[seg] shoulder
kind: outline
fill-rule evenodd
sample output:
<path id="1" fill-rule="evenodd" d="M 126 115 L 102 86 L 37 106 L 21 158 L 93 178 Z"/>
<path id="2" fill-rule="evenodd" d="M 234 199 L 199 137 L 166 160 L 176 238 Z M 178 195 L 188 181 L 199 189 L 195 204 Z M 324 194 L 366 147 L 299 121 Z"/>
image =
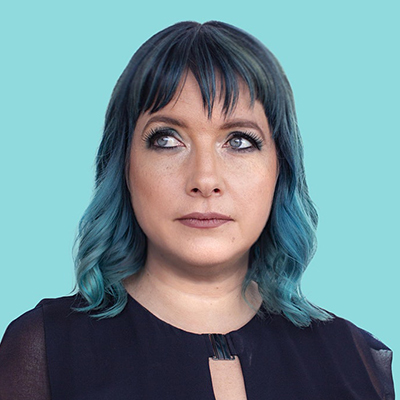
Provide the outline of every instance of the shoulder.
<path id="1" fill-rule="evenodd" d="M 386 398 L 390 399 L 394 397 L 394 387 L 392 375 L 392 350 L 371 333 L 357 326 L 351 322 L 335 315 L 331 314 L 333 318 L 329 321 L 323 322 L 313 322 L 311 329 L 316 330 L 327 339 L 325 342 L 337 359 L 341 359 L 348 364 L 355 374 L 360 373 L 358 368 L 356 371 L 353 367 L 357 364 L 362 366 L 362 370 L 367 374 L 376 391 Z"/>
<path id="2" fill-rule="evenodd" d="M 78 294 L 67 296 L 62 297 L 42 299 L 37 305 L 34 309 L 40 309 L 57 310 L 66 312 L 70 312 L 72 310 L 76 307 L 81 306 L 84 301 L 82 297 Z"/>
<path id="3" fill-rule="evenodd" d="M 391 358 L 392 353 L 391 349 L 371 333 L 357 326 L 348 320 L 330 313 L 331 319 L 327 321 L 313 321 L 308 329 L 315 335 L 322 338 L 326 343 L 334 349 L 340 350 L 346 352 L 353 351 L 360 355 L 364 361 L 373 362 Z"/>
<path id="4" fill-rule="evenodd" d="M 324 321 L 314 321 L 308 326 L 304 328 L 297 327 L 281 315 L 269 315 L 264 319 L 263 328 L 279 349 L 280 354 L 285 354 L 292 359 L 296 359 L 303 365 L 313 370 L 316 374 L 323 373 L 332 380 L 336 382 L 343 381 L 348 387 L 364 390 L 369 387 L 380 396 L 379 398 L 393 399 L 394 393 L 392 373 L 391 369 L 392 359 L 392 351 L 385 344 L 370 333 L 345 319 L 330 313 L 331 319 Z"/>
<path id="5" fill-rule="evenodd" d="M 46 341 L 48 345 L 55 342 L 62 340 L 72 339 L 72 332 L 76 335 L 88 333 L 93 329 L 93 325 L 98 325 L 94 322 L 99 321 L 91 313 L 79 311 L 77 309 L 88 305 L 81 295 L 76 294 L 74 295 L 56 298 L 49 298 L 41 300 L 34 310 L 40 309 L 42 311 L 44 327 L 46 335 Z"/>
<path id="6" fill-rule="evenodd" d="M 366 349 L 367 348 L 371 350 L 391 352 L 389 348 L 371 333 L 357 326 L 348 320 L 335 315 L 335 314 L 330 313 L 331 319 L 327 321 L 313 321 L 310 327 L 310 329 L 328 337 L 332 339 L 347 339 L 344 341 L 353 344 L 360 350 Z"/>
<path id="7" fill-rule="evenodd" d="M 76 295 L 57 298 L 41 300 L 34 308 L 24 313 L 9 324 L 3 338 L 3 342 L 8 338 L 12 337 L 14 342 L 19 342 L 23 343 L 27 340 L 42 340 L 44 333 L 46 317 L 50 314 L 57 315 L 57 319 L 65 317 L 72 314 L 74 308 L 81 304 L 83 300 Z"/>
<path id="8" fill-rule="evenodd" d="M 28 311 L 10 323 L 5 332 L 1 344 L 1 353 L 3 357 L 11 355 L 15 356 L 17 354 L 26 352 L 24 349 L 31 349 L 36 355 L 42 351 L 44 344 L 44 335 L 43 314 L 41 308 L 35 308 L 29 311 Z"/>
<path id="9" fill-rule="evenodd" d="M 282 335 L 289 340 L 299 343 L 306 343 L 310 346 L 317 343 L 321 346 L 333 349 L 337 348 L 342 350 L 351 349 L 355 349 L 359 351 L 365 351 L 366 349 L 392 353 L 389 348 L 372 334 L 349 321 L 334 314 L 329 312 L 330 317 L 327 321 L 313 320 L 309 326 L 301 328 L 296 326 L 282 315 L 272 314 L 267 314 L 263 317 L 265 329 L 273 330 L 278 335 Z"/>
<path id="10" fill-rule="evenodd" d="M 66 296 L 68 297 L 63 297 L 51 299 L 43 299 L 32 309 L 27 311 L 11 322 L 8 326 L 4 335 L 4 339 L 12 336 L 14 341 L 19 341 L 23 342 L 29 338 L 32 340 L 41 338 L 43 336 L 45 320 L 45 310 L 52 310 L 66 314 L 71 311 L 73 304 L 77 301 L 77 296 Z"/>
<path id="11" fill-rule="evenodd" d="M 42 300 L 36 307 L 24 313 L 9 324 L 0 344 L 0 399 L 50 399 L 50 388 L 49 373 L 54 364 L 58 362 L 57 353 L 55 354 L 56 362 L 50 363 L 54 360 L 52 347 L 62 332 L 69 330 L 64 328 L 73 325 L 76 318 L 91 319 L 86 315 L 72 311 L 82 300 L 77 295 L 59 298 Z M 64 338 L 61 347 L 68 343 Z M 53 328 L 54 324 L 60 328 L 58 330 Z"/>
<path id="12" fill-rule="evenodd" d="M 339 329 L 346 330 L 352 337 L 355 342 L 363 341 L 367 344 L 372 348 L 378 350 L 386 350 L 390 351 L 390 349 L 384 344 L 375 336 L 371 333 L 357 326 L 353 323 L 343 318 L 334 315 L 333 322 Z"/>
<path id="13" fill-rule="evenodd" d="M 37 307 L 25 313 L 9 324 L 0 345 L 0 397 L 7 399 L 25 399 L 27 394 L 31 394 L 30 399 L 45 399 L 49 398 L 49 384 L 47 372 L 45 334 L 43 313 L 41 307 Z"/>
<path id="14" fill-rule="evenodd" d="M 24 313 L 9 324 L 5 333 L 4 337 L 11 335 L 22 338 L 23 336 L 27 336 L 30 333 L 40 332 L 43 328 L 43 315 L 42 311 L 40 307 L 36 307 Z"/>

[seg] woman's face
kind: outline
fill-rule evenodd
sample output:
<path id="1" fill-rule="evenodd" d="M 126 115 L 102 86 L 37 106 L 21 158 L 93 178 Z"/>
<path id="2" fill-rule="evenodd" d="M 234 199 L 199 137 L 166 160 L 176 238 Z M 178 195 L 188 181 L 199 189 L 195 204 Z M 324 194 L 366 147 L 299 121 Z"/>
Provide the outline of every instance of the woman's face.
<path id="1" fill-rule="evenodd" d="M 247 263 L 249 249 L 259 236 L 268 220 L 278 174 L 278 166 L 276 150 L 262 105 L 258 101 L 251 108 L 248 90 L 244 84 L 240 84 L 240 94 L 236 108 L 229 116 L 224 115 L 218 92 L 211 119 L 204 108 L 200 90 L 193 75 L 189 74 L 181 92 L 164 108 L 152 114 L 145 113 L 138 118 L 132 142 L 128 180 L 135 215 L 148 240 L 147 262 L 169 263 L 174 266 L 191 265 L 208 268 L 217 265 L 230 265 L 234 263 Z"/>

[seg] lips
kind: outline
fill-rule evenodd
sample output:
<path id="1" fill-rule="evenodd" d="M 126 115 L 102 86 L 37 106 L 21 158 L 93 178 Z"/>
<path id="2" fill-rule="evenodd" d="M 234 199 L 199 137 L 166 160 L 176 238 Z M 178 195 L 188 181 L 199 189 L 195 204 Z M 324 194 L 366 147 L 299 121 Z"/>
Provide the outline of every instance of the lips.
<path id="1" fill-rule="evenodd" d="M 202 213 L 194 212 L 196 213 L 191 213 L 183 216 L 183 217 L 178 218 L 178 221 L 184 225 L 189 227 L 201 229 L 205 229 L 216 228 L 226 223 L 234 221 L 231 217 L 222 214 L 210 212 L 211 213 Z"/>

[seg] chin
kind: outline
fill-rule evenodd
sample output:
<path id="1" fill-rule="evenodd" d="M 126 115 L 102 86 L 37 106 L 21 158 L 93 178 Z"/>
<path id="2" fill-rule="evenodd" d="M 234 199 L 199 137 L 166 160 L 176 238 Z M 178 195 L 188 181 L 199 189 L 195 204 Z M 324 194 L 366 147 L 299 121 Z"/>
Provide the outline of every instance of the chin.
<path id="1" fill-rule="evenodd" d="M 247 270 L 248 264 L 248 254 L 253 241 L 244 240 L 237 236 L 229 235 L 224 238 L 200 237 L 188 237 L 182 238 L 174 236 L 175 240 L 160 241 L 160 236 L 156 237 L 154 241 L 148 238 L 148 261 L 167 266 L 168 263 L 172 268 L 178 266 L 182 270 L 188 268 L 193 272 L 193 268 L 206 269 L 213 269 L 236 268 L 240 267 Z"/>
<path id="2" fill-rule="evenodd" d="M 223 269 L 227 267 L 231 268 L 236 265 L 245 269 L 248 267 L 248 254 L 249 250 L 234 254 L 232 252 L 232 247 L 225 250 L 220 248 L 217 249 L 208 247 L 204 247 L 184 254 L 180 253 L 178 262 L 182 265 L 187 265 L 187 266 L 210 270 Z"/>

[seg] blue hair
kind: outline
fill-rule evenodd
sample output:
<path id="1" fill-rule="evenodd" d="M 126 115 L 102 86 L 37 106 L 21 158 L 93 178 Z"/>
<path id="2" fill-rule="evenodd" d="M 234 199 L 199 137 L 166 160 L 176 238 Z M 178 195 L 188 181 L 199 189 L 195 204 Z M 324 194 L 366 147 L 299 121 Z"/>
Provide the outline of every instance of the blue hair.
<path id="1" fill-rule="evenodd" d="M 157 112 L 169 103 L 189 71 L 194 75 L 201 91 L 204 106 L 210 117 L 217 93 L 223 103 L 223 110 L 227 114 L 234 109 L 238 98 L 240 79 L 248 86 L 252 103 L 257 100 L 263 105 L 277 149 L 279 164 L 279 174 L 269 219 L 260 237 L 250 250 L 249 269 L 243 284 L 243 294 L 251 281 L 257 282 L 267 311 L 284 315 L 297 326 L 308 326 L 312 319 L 323 320 L 330 319 L 326 312 L 312 304 L 303 296 L 300 286 L 302 276 L 316 249 L 316 231 L 318 216 L 309 194 L 304 171 L 302 143 L 297 123 L 293 97 L 290 85 L 279 63 L 269 50 L 255 38 L 233 26 L 219 22 L 212 21 L 204 24 L 193 22 L 181 22 L 159 32 L 142 45 L 132 58 L 116 84 L 106 114 L 104 132 L 96 160 L 96 175 L 94 196 L 80 222 L 77 240 L 76 266 L 77 288 L 87 302 L 79 311 L 93 311 L 97 317 L 111 317 L 117 315 L 126 305 L 127 295 L 121 281 L 143 269 L 146 258 L 146 238 L 135 218 L 126 181 L 131 141 L 137 119 L 144 112 Z"/>

